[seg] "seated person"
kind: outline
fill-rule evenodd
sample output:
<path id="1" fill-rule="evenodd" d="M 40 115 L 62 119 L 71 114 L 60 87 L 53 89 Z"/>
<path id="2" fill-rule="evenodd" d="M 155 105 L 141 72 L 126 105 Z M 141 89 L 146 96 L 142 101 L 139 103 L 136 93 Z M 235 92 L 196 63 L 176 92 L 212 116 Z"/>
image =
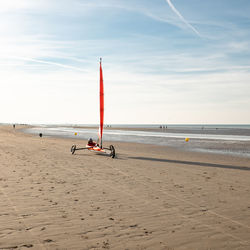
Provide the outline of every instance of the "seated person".
<path id="1" fill-rule="evenodd" d="M 94 139 L 90 138 L 88 141 L 88 144 L 87 145 L 92 147 L 96 146 L 96 142 L 92 140 Z"/>

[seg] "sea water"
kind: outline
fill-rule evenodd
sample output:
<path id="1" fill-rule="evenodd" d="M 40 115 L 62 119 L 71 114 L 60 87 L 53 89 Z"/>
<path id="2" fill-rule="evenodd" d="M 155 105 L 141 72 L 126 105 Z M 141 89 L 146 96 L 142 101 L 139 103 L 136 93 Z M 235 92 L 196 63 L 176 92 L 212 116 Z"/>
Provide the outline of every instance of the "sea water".
<path id="1" fill-rule="evenodd" d="M 250 157 L 250 125 L 179 125 L 132 125 L 124 125 L 118 124 L 116 125 L 108 125 L 107 129 L 104 128 L 103 141 L 113 141 L 130 142 L 159 145 L 175 147 L 185 150 L 218 153 L 236 155 Z M 93 124 L 94 128 L 90 128 L 89 125 L 80 125 L 80 127 L 73 127 L 73 125 L 62 126 L 54 125 L 46 125 L 25 129 L 25 132 L 33 134 L 37 134 L 41 133 L 45 136 L 72 138 L 86 140 L 89 138 L 97 139 L 98 135 L 98 126 Z M 184 139 L 189 138 L 188 142 Z"/>

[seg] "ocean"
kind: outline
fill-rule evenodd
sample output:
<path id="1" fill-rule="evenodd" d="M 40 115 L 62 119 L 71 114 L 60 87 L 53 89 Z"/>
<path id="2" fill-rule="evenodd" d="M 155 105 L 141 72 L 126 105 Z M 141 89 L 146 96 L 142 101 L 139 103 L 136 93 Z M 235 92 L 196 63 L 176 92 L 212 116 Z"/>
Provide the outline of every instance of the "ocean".
<path id="1" fill-rule="evenodd" d="M 168 146 L 190 151 L 203 152 L 207 152 L 232 155 L 236 155 L 250 158 L 250 125 L 219 125 L 215 124 L 211 125 L 204 125 L 200 124 L 190 125 L 171 125 L 149 124 L 137 125 L 130 124 L 128 125 L 120 124 L 114 125 L 105 125 L 103 136 L 103 141 L 116 142 L 130 142 Z M 98 137 L 98 126 L 94 124 L 86 125 L 87 124 L 75 125 L 71 124 L 69 125 L 41 125 L 26 129 L 24 129 L 24 132 L 36 135 L 42 132 L 43 136 L 56 137 L 73 138 L 75 139 L 84 140 L 83 144 L 85 145 L 87 139 L 91 137 L 96 141 Z M 188 138 L 188 143 L 185 139 Z"/>

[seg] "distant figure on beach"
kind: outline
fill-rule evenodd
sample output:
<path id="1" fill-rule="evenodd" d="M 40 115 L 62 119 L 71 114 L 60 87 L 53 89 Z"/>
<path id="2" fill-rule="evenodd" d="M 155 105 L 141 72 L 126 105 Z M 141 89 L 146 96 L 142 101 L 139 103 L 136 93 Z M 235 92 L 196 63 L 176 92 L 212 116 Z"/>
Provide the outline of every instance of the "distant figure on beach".
<path id="1" fill-rule="evenodd" d="M 42 137 L 42 133 L 39 133 L 39 136 Z"/>
<path id="2" fill-rule="evenodd" d="M 15 129 L 15 124 L 13 124 L 13 129 Z"/>

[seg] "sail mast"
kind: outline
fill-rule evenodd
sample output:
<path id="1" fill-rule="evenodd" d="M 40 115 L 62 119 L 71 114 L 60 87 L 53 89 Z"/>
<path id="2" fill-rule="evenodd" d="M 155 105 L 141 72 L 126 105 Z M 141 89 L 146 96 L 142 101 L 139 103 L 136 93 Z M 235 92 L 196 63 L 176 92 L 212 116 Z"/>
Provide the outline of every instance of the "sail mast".
<path id="1" fill-rule="evenodd" d="M 100 118 L 99 135 L 99 141 L 101 149 L 102 147 L 102 137 L 103 133 L 104 117 L 104 90 L 103 83 L 102 66 L 102 58 L 100 58 Z"/>

